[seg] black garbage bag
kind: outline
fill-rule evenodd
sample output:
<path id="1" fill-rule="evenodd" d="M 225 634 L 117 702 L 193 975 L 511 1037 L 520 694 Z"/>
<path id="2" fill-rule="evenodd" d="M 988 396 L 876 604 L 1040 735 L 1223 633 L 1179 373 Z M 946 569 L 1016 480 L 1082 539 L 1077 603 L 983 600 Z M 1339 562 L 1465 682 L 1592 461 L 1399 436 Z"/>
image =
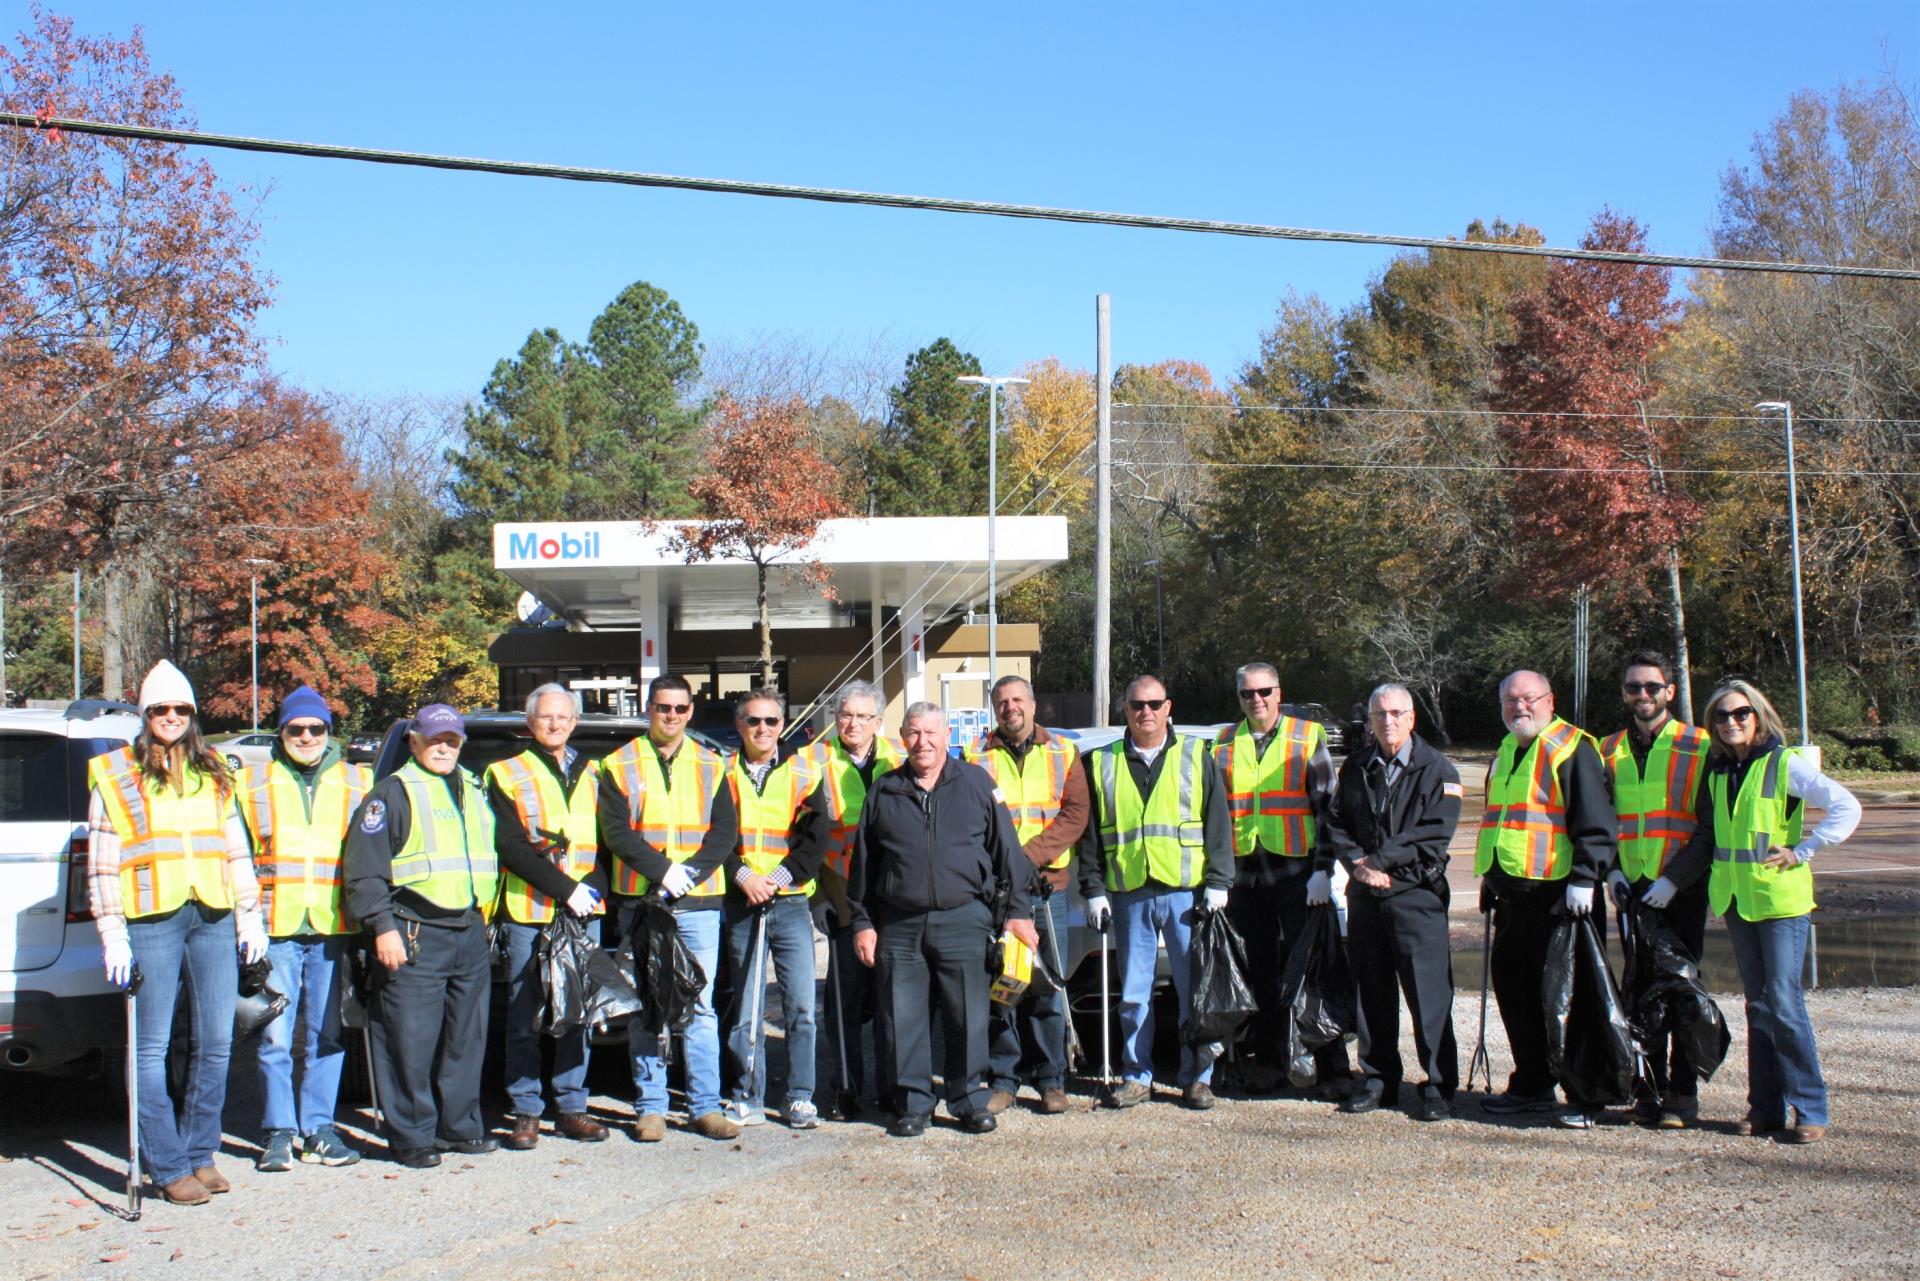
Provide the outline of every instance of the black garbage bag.
<path id="1" fill-rule="evenodd" d="M 1550 935 L 1541 987 L 1546 1018 L 1549 1066 L 1572 1103 L 1593 1107 L 1629 1103 L 1641 1058 L 1622 999 L 1591 917 L 1569 915 L 1558 918 Z"/>
<path id="2" fill-rule="evenodd" d="M 1256 1008 L 1255 999 L 1245 977 L 1247 963 L 1244 943 L 1223 911 L 1203 908 L 1196 910 L 1190 945 L 1190 1002 L 1182 1035 L 1191 1046 L 1231 1041 Z"/>
<path id="3" fill-rule="evenodd" d="M 707 979 L 701 965 L 680 935 L 675 913 L 659 895 L 649 895 L 642 900 L 644 962 L 641 991 L 648 1026 L 678 1032 L 690 1025 L 697 1001 Z"/>
<path id="4" fill-rule="evenodd" d="M 630 944 L 616 951 L 594 946 L 591 950 L 588 963 L 584 1022 L 595 1031 L 600 1032 L 639 1013 L 643 1005 L 640 995 L 630 977 L 634 972 L 633 955 Z"/>
<path id="5" fill-rule="evenodd" d="M 272 971 L 271 962 L 264 957 L 241 965 L 239 974 L 238 997 L 235 1009 L 234 1040 L 244 1041 L 257 1035 L 286 1011 L 290 1003 L 288 998 L 273 988 L 269 981 Z"/>
<path id="6" fill-rule="evenodd" d="M 1303 929 L 1290 948 L 1281 982 L 1280 1001 L 1288 1011 L 1288 1079 L 1298 1089 L 1314 1084 L 1318 1076 L 1313 1053 L 1357 1031 L 1356 988 L 1341 940 L 1337 911 L 1331 902 L 1309 908 Z"/>
<path id="7" fill-rule="evenodd" d="M 557 911 L 554 919 L 542 928 L 536 946 L 536 965 L 544 996 L 542 1005 L 535 1015 L 535 1029 L 545 1035 L 558 1036 L 575 1031 L 585 1023 L 588 976 L 594 945 L 580 919 L 567 911 Z"/>
<path id="8" fill-rule="evenodd" d="M 1685 1048 L 1702 1081 L 1709 1080 L 1725 1058 L 1732 1040 L 1724 1016 L 1701 982 L 1697 963 L 1689 955 L 1665 912 L 1635 901 L 1624 917 L 1623 938 L 1627 961 L 1624 985 L 1631 1027 L 1646 1053 L 1652 1054 L 1669 1033 Z"/>

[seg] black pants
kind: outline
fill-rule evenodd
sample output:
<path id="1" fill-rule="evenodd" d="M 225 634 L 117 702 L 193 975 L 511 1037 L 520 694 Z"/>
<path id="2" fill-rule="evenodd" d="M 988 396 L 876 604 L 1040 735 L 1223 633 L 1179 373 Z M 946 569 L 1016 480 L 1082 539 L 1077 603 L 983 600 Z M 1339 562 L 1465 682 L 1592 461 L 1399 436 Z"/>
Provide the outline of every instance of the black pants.
<path id="1" fill-rule="evenodd" d="M 1514 1064 L 1507 1088 L 1517 1094 L 1549 1094 L 1557 1084 L 1549 1066 L 1542 984 L 1550 935 L 1561 914 L 1567 881 L 1543 882 L 1496 898 L 1490 966 L 1491 980 Z M 1603 945 L 1607 934 L 1602 895 L 1596 892 L 1593 921 Z M 1569 1031 L 1570 1038 L 1579 1036 L 1578 1022 Z"/>
<path id="2" fill-rule="evenodd" d="M 480 1095 L 490 993 L 490 956 L 486 926 L 476 917 L 461 927 L 398 922 L 402 932 L 417 932 L 417 956 L 392 974 L 376 964 L 379 979 L 372 995 L 370 1024 L 379 1091 L 389 1144 L 396 1149 L 428 1148 L 437 1140 L 476 1140 L 485 1134 Z"/>
<path id="3" fill-rule="evenodd" d="M 852 925 L 835 925 L 829 932 L 829 968 L 825 980 L 824 1019 L 820 1026 L 818 1038 L 816 1090 L 840 1089 L 840 1045 L 844 1039 L 846 1080 L 853 1094 L 886 1104 L 892 1092 L 891 1053 L 880 1020 L 875 1017 L 875 969 L 862 964 L 855 954 Z M 874 1043 L 873 1056 L 878 1078 L 869 1097 L 863 1034 L 871 1026 Z"/>
<path id="4" fill-rule="evenodd" d="M 1280 985 L 1292 941 L 1303 931 L 1308 911 L 1306 900 L 1308 873 L 1265 884 L 1236 884 L 1229 893 L 1228 918 L 1245 943 L 1249 971 L 1247 975 L 1258 1009 L 1252 1024 L 1251 1049 L 1260 1062 L 1284 1071 L 1288 1062 L 1288 1020 L 1292 1014 L 1280 1000 Z M 1352 1074 L 1344 1040 L 1314 1051 L 1319 1082 L 1347 1080 Z"/>
<path id="5" fill-rule="evenodd" d="M 1697 1095 L 1698 1073 L 1681 1037 L 1661 1032 L 1658 1043 L 1646 1047 L 1653 1088 L 1661 1095 L 1670 1094 L 1690 1099 Z M 1698 965 L 1702 955 L 1709 906 L 1707 892 L 1708 878 L 1703 876 L 1687 889 L 1679 892 L 1664 911 L 1666 919 L 1691 959 Z M 1653 884 L 1652 879 L 1632 882 L 1630 887 L 1634 900 L 1638 901 Z"/>
<path id="6" fill-rule="evenodd" d="M 937 998 L 945 1050 L 944 1083 L 949 1112 L 958 1118 L 985 1107 L 987 1090 L 983 1080 L 988 1066 L 989 978 L 985 967 L 992 913 L 983 901 L 960 907 L 897 915 L 883 910 L 877 916 L 876 1007 L 884 1044 L 891 1048 L 894 1089 L 901 1115 L 930 1115 L 933 1109 L 931 1025 L 933 1000 Z"/>
<path id="7" fill-rule="evenodd" d="M 1453 982 L 1449 944 L 1447 898 L 1443 881 L 1438 889 L 1422 884 L 1382 898 L 1351 884 L 1348 893 L 1348 952 L 1359 996 L 1359 1063 L 1369 1089 L 1380 1091 L 1384 1103 L 1393 1103 L 1404 1074 L 1398 1045 L 1400 996 L 1403 991 L 1413 1024 L 1418 1055 L 1428 1090 L 1451 1099 L 1458 1084 L 1457 1051 L 1452 1021 Z"/>

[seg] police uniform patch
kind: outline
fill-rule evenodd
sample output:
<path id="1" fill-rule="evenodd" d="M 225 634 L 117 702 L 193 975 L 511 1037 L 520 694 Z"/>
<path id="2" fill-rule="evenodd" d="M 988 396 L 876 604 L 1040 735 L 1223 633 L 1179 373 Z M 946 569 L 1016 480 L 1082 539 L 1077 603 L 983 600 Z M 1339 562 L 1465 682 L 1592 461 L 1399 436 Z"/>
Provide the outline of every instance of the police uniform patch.
<path id="1" fill-rule="evenodd" d="M 1464 790 L 1461 784 L 1456 782 L 1443 782 L 1443 795 L 1459 798 L 1464 798 Z"/>
<path id="2" fill-rule="evenodd" d="M 377 833 L 384 829 L 386 816 L 386 807 L 384 801 L 377 799 L 371 799 L 366 804 L 361 822 L 361 831 L 371 834 Z"/>
<path id="3" fill-rule="evenodd" d="M 994 787 L 992 794 L 993 800 L 997 803 L 1005 804 L 1004 792 L 1000 787 Z"/>

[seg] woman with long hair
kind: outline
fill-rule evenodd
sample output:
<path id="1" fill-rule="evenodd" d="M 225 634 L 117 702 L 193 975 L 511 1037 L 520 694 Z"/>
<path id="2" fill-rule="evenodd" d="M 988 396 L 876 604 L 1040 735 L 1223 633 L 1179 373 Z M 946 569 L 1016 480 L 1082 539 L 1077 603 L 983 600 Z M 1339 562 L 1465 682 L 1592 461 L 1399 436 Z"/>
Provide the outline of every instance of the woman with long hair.
<path id="1" fill-rule="evenodd" d="M 1785 746 L 1783 724 L 1771 703 L 1747 681 L 1729 678 L 1711 694 L 1703 711 L 1711 739 L 1706 786 L 1701 789 L 1695 834 L 1641 901 L 1659 910 L 1705 873 L 1711 910 L 1724 916 L 1744 989 L 1748 1026 L 1748 1112 L 1735 1131 L 1749 1135 L 1780 1134 L 1783 1142 L 1812 1143 L 1824 1137 L 1829 1122 L 1828 1097 L 1801 983 L 1815 899 L 1810 862 L 1818 851 L 1846 840 L 1860 821 L 1860 802 L 1798 751 Z M 1804 810 L 1808 805 L 1826 810 L 1820 822 L 1805 831 Z"/>
<path id="2" fill-rule="evenodd" d="M 110 982 L 126 988 L 137 969 L 143 980 L 137 1002 L 135 1058 L 139 1089 L 139 1137 L 148 1173 L 168 1202 L 198 1205 L 231 1188 L 212 1160 L 219 1145 L 238 984 L 238 956 L 250 961 L 264 955 L 267 946 L 250 849 L 226 761 L 201 738 L 192 688 L 180 670 L 164 659 L 149 672 L 139 692 L 143 727 L 131 745 L 94 758 L 91 765 L 89 893 Z M 166 1064 L 182 971 L 191 989 L 192 1047 L 185 1093 L 177 1112 L 168 1092 Z"/>

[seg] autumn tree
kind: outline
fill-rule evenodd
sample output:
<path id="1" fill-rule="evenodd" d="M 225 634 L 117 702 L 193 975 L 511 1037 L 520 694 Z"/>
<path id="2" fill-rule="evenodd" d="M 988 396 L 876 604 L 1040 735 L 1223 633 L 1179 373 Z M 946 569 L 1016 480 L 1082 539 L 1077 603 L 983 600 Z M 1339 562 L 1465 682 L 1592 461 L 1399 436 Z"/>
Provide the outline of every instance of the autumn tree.
<path id="1" fill-rule="evenodd" d="M 806 553 L 824 520 L 847 515 L 837 475 L 818 451 L 806 405 L 798 398 L 722 398 L 710 426 L 705 471 L 689 487 L 704 519 L 677 527 L 669 542 L 692 562 L 724 558 L 749 560 L 756 570 L 756 615 L 760 641 L 761 685 L 773 684 L 773 654 L 767 595 L 768 573 L 780 567 L 811 583 L 832 598 L 829 572 Z"/>

